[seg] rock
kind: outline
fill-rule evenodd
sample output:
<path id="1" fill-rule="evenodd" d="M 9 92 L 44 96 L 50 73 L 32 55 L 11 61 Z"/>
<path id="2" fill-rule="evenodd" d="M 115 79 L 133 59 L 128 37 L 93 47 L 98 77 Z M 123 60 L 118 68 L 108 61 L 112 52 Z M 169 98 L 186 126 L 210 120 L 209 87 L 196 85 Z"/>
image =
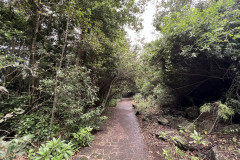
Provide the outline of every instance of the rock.
<path id="1" fill-rule="evenodd" d="M 218 148 L 216 146 L 212 148 L 211 155 L 210 159 L 213 160 L 225 160 L 224 155 L 223 153 L 222 155 L 222 152 L 218 150 Z"/>
<path id="2" fill-rule="evenodd" d="M 181 129 L 189 130 L 189 131 L 193 132 L 195 128 L 194 129 L 194 124 L 186 120 L 182 122 L 183 123 L 178 124 L 178 128 Z"/>
<path id="3" fill-rule="evenodd" d="M 157 120 L 159 124 L 165 125 L 169 123 L 169 121 L 161 115 L 161 116 L 158 117 Z"/>
<path id="4" fill-rule="evenodd" d="M 178 135 L 176 136 L 175 137 L 176 144 L 177 143 L 179 144 L 176 146 L 181 146 L 181 148 L 187 144 L 188 142 L 184 137 Z"/>
<path id="5" fill-rule="evenodd" d="M 175 130 L 173 130 L 169 131 L 161 132 L 164 134 L 160 134 L 162 133 L 155 135 L 158 136 L 156 137 L 165 141 L 170 141 L 168 140 L 172 138 L 170 137 L 174 137 L 174 143 L 178 146 L 183 146 L 187 144 L 188 142 L 185 138 L 175 133 L 179 133 Z"/>
<path id="6" fill-rule="evenodd" d="M 190 107 L 185 110 L 185 111 L 188 117 L 191 118 L 197 118 L 199 116 L 200 112 L 198 107 Z"/>
<path id="7" fill-rule="evenodd" d="M 188 143 L 187 139 L 184 137 L 180 135 L 179 135 L 177 130 L 170 130 L 172 131 L 161 132 L 163 133 L 156 134 L 156 137 L 162 140 L 167 141 L 172 141 L 175 145 L 181 149 L 187 151 L 185 150 L 195 151 L 193 150 L 198 150 L 198 148 L 189 144 Z M 171 139 L 174 138 L 174 141 Z"/>

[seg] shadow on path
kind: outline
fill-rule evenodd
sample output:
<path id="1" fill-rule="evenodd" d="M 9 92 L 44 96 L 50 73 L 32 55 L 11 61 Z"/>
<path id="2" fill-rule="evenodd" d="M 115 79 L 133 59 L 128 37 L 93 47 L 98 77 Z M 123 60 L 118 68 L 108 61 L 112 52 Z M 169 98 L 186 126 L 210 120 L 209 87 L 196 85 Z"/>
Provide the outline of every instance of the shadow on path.
<path id="1" fill-rule="evenodd" d="M 132 108 L 131 101 L 127 98 L 123 98 L 121 102 L 116 107 L 111 109 L 109 115 L 109 119 L 104 123 L 102 127 L 102 131 L 98 132 L 95 136 L 95 140 L 93 142 L 91 147 L 87 147 L 81 150 L 77 156 L 72 159 L 75 160 L 151 160 L 147 154 L 147 147 L 144 142 L 140 132 L 139 124 Z"/>

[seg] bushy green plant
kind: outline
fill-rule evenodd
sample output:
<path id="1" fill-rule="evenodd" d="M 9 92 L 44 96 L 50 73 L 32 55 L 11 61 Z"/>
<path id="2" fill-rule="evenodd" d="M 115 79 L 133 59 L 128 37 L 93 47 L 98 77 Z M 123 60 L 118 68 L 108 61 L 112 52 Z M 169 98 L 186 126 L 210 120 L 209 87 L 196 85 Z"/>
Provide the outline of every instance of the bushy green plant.
<path id="1" fill-rule="evenodd" d="M 93 128 L 93 129 L 97 129 L 101 123 L 105 118 L 101 116 L 103 110 L 101 107 L 95 106 L 95 103 L 98 99 L 97 94 L 98 88 L 92 84 L 92 81 L 90 77 L 90 70 L 84 67 L 71 66 L 60 70 L 58 74 L 59 78 L 59 85 L 57 89 L 57 95 L 58 99 L 56 107 L 55 120 L 56 124 L 61 124 L 61 128 L 67 130 L 69 133 L 77 131 L 79 127 L 85 127 L 89 126 Z M 55 83 L 55 79 L 43 79 L 40 84 L 40 88 L 50 95 L 54 93 L 53 87 Z"/>
<path id="2" fill-rule="evenodd" d="M 229 106 L 225 105 L 227 104 L 222 104 L 220 101 L 218 108 L 218 112 L 219 116 L 225 120 L 227 120 L 227 119 L 235 114 L 234 110 Z"/>
<path id="3" fill-rule="evenodd" d="M 95 108 L 95 109 L 90 110 L 86 113 L 84 114 L 80 117 L 81 121 L 82 122 L 78 125 L 83 128 L 85 127 L 89 127 L 89 125 L 92 129 L 96 130 L 99 129 L 100 125 L 104 122 L 103 121 L 107 119 L 107 117 L 101 115 L 103 111 L 99 108 Z"/>
<path id="4" fill-rule="evenodd" d="M 207 103 L 202 106 L 201 105 L 200 112 L 202 113 L 206 112 L 210 112 L 212 110 L 216 110 L 217 114 L 219 117 L 225 119 L 223 120 L 227 120 L 227 119 L 235 114 L 234 110 L 229 106 L 225 105 L 227 104 L 223 104 L 220 102 L 216 102 L 214 103 Z"/>
<path id="5" fill-rule="evenodd" d="M 205 144 L 205 141 L 202 141 L 203 137 L 202 135 L 195 130 L 193 131 L 195 132 L 191 133 L 190 137 L 194 139 L 194 141 L 193 142 L 198 145 L 201 143 L 201 144 Z"/>
<path id="6" fill-rule="evenodd" d="M 151 95 L 145 98 L 139 94 L 138 93 L 135 97 L 134 95 L 134 100 L 135 100 L 139 107 L 143 108 L 147 108 L 152 107 L 155 105 L 155 101 L 153 96 L 151 96 Z"/>
<path id="7" fill-rule="evenodd" d="M 139 110 L 143 110 L 147 108 L 153 108 L 157 106 L 163 106 L 170 105 L 176 102 L 176 98 L 171 89 L 161 83 L 160 82 L 159 78 L 157 78 L 161 72 L 154 70 L 152 71 L 157 73 L 153 73 L 150 77 L 142 77 L 143 81 L 142 79 L 143 82 L 138 82 L 139 84 L 140 89 L 140 93 L 139 93 L 134 96 L 135 101 L 137 104 Z"/>
<path id="8" fill-rule="evenodd" d="M 4 137 L 1 137 L 0 140 L 0 159 L 9 160 L 13 160 L 17 156 L 24 155 L 27 146 L 31 141 L 33 139 L 34 135 L 25 135 L 25 136 L 17 138 L 15 138 L 10 141 L 3 141 Z"/>
<path id="9" fill-rule="evenodd" d="M 32 160 L 69 160 L 73 154 L 73 146 L 71 143 L 67 143 L 59 138 L 58 139 L 54 138 L 50 141 L 47 141 L 46 144 L 42 144 L 40 148 L 39 148 L 37 152 L 36 153 L 33 149 L 29 150 L 29 158 Z"/>
<path id="10" fill-rule="evenodd" d="M 84 127 L 86 128 L 80 128 L 78 132 L 76 133 L 71 134 L 73 135 L 73 137 L 72 142 L 77 149 L 85 146 L 90 146 L 90 145 L 94 138 L 95 137 L 91 134 L 92 128 L 88 127 Z"/>
<path id="11" fill-rule="evenodd" d="M 153 83 L 152 85 L 151 82 L 147 81 L 148 82 L 143 83 L 140 90 L 142 94 L 143 93 L 144 95 L 148 95 L 152 94 L 152 90 L 154 87 Z"/>
<path id="12" fill-rule="evenodd" d="M 175 147 L 175 151 L 176 155 L 183 156 L 181 157 L 186 157 L 187 156 L 185 152 L 180 149 L 176 146 Z"/>
<path id="13" fill-rule="evenodd" d="M 170 89 L 165 86 L 164 86 L 160 84 L 158 84 L 155 88 L 154 86 L 153 93 L 153 94 L 156 100 L 155 100 L 157 104 L 162 106 L 172 104 L 176 101 L 176 99 L 173 94 L 172 94 Z"/>
<path id="14" fill-rule="evenodd" d="M 156 106 L 156 102 L 153 96 L 151 95 L 145 98 L 140 94 L 136 94 L 134 97 L 134 100 L 136 104 L 136 110 L 139 110 L 137 111 L 144 113 L 144 111 L 147 115 L 148 111 L 149 110 L 150 110 Z"/>
<path id="15" fill-rule="evenodd" d="M 115 99 L 111 99 L 108 104 L 109 107 L 115 107 L 116 106 L 119 101 L 120 103 L 120 98 L 113 98 Z"/>
<path id="16" fill-rule="evenodd" d="M 26 115 L 21 118 L 16 124 L 13 125 L 16 127 L 14 127 L 18 135 L 34 134 L 36 139 L 42 141 L 52 136 L 56 131 L 58 127 L 56 125 L 51 128 L 50 129 L 49 123 L 50 119 L 49 116 L 45 115 L 40 115 L 40 116 L 36 114 L 32 114 L 30 115 Z"/>
<path id="17" fill-rule="evenodd" d="M 166 160 L 173 160 L 173 157 L 170 150 L 168 149 L 162 149 L 163 153 L 164 156 Z"/>

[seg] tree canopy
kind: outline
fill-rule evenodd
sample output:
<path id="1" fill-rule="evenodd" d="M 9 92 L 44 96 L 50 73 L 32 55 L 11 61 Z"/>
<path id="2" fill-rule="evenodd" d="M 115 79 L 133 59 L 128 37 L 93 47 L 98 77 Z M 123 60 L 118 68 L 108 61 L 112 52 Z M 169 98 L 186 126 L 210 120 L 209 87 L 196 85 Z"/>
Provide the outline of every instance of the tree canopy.
<path id="1" fill-rule="evenodd" d="M 141 52 L 131 49 L 130 41 L 126 37 L 125 27 L 128 26 L 137 31 L 143 27 L 139 16 L 144 10 L 145 0 L 90 0 L 6 0 L 0 2 L 0 136 L 16 135 L 21 142 L 27 143 L 29 138 L 38 144 L 50 140 L 46 144 L 29 151 L 29 159 L 44 158 L 40 156 L 48 153 L 44 148 L 51 150 L 51 145 L 59 144 L 58 149 L 52 150 L 55 155 L 67 159 L 72 156 L 72 149 L 76 150 L 90 144 L 93 139 L 92 133 L 98 130 L 100 125 L 107 117 L 103 116 L 103 112 L 111 105 L 116 105 L 117 99 L 122 97 L 123 92 L 132 92 L 137 93 L 135 99 L 142 108 L 171 106 L 200 108 L 203 112 L 211 110 L 211 106 L 217 106 L 218 118 L 227 119 L 236 113 L 240 113 L 240 44 L 240 4 L 238 0 L 216 0 L 202 1 L 196 4 L 193 0 L 178 0 L 160 1 L 156 4 L 158 10 L 155 16 L 154 25 L 161 34 L 158 39 L 145 45 Z M 57 152 L 66 147 L 66 156 Z M 5 145 L 14 150 L 10 145 L 16 145 L 14 140 Z M 61 136 L 64 140 L 52 138 Z"/>
<path id="2" fill-rule="evenodd" d="M 34 134 L 37 141 L 44 141 L 58 134 L 62 135 L 69 141 L 77 138 L 80 132 L 90 132 L 98 129 L 100 124 L 107 117 L 101 116 L 109 101 L 122 94 L 118 89 L 113 89 L 112 86 L 124 79 L 129 79 L 123 70 L 125 62 L 121 60 L 124 54 L 128 56 L 130 53 L 130 48 L 129 43 L 125 36 L 126 34 L 124 27 L 128 25 L 137 30 L 141 28 L 141 23 L 136 13 L 142 12 L 142 6 L 138 5 L 134 0 L 125 1 L 121 0 L 97 0 L 93 1 L 79 0 L 52 0 L 48 1 L 38 0 L 11 0 L 9 1 L 0 1 L 0 49 L 1 53 L 0 60 L 0 122 L 2 135 L 15 134 L 22 136 L 28 134 Z M 78 141 L 75 147 L 83 146 L 90 143 L 90 138 L 87 143 Z"/>
<path id="3" fill-rule="evenodd" d="M 159 20 L 161 22 L 156 24 L 157 30 L 161 31 L 162 37 L 151 44 L 146 48 L 150 48 L 146 52 L 150 53 L 145 59 L 149 62 L 148 64 L 160 71 L 159 79 L 162 79 L 164 84 L 171 88 L 178 98 L 180 102 L 186 105 L 192 105 L 190 104 L 201 105 L 207 101 L 211 102 L 220 99 L 224 101 L 227 101 L 232 98 L 237 99 L 236 94 L 233 94 L 239 92 L 237 88 L 236 78 L 238 77 L 239 63 L 239 8 L 238 2 L 232 1 L 222 1 L 214 2 L 210 1 L 205 9 L 200 9 L 196 7 L 183 7 L 181 12 L 175 11 L 167 15 L 160 19 L 156 18 L 156 22 Z"/>

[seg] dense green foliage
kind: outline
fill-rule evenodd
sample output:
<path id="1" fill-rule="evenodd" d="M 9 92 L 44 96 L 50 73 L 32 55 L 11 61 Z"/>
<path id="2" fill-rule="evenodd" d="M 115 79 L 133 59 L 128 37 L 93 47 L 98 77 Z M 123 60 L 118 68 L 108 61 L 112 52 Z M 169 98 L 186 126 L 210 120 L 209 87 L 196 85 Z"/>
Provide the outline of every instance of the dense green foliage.
<path id="1" fill-rule="evenodd" d="M 35 135 L 35 140 L 39 140 L 42 141 L 45 139 L 51 138 L 57 130 L 58 129 L 58 125 L 53 126 L 55 127 L 50 128 L 49 126 L 50 116 L 48 115 L 43 115 L 32 114 L 28 115 L 24 115 L 16 122 L 12 122 L 14 123 L 13 126 L 14 130 L 16 130 L 17 135 L 19 135 L 21 136 L 30 134 Z"/>
<path id="2" fill-rule="evenodd" d="M 73 149 L 89 145 L 93 139 L 92 132 L 98 129 L 100 125 L 106 117 L 101 114 L 107 106 L 109 101 L 121 95 L 122 90 L 120 86 L 124 86 L 125 80 L 130 81 L 128 71 L 123 71 L 128 65 L 123 59 L 125 55 L 130 55 L 130 46 L 125 36 L 124 27 L 128 25 L 137 30 L 142 27 L 136 13 L 142 12 L 142 6 L 136 4 L 134 0 L 127 1 L 119 0 L 96 0 L 92 1 L 76 0 L 52 0 L 48 1 L 38 0 L 10 0 L 8 1 L 0 1 L 0 129 L 1 136 L 6 135 L 10 135 L 23 136 L 29 134 L 34 134 L 34 143 L 50 140 L 39 149 L 35 156 L 32 152 L 32 159 L 62 159 L 63 155 L 67 160 L 71 154 L 64 155 L 58 152 L 69 146 L 58 139 L 50 139 L 60 136 L 67 141 L 75 141 L 74 146 L 69 147 Z M 138 4 L 143 4 L 141 0 Z"/>
<path id="3" fill-rule="evenodd" d="M 213 138 L 212 134 L 217 137 L 220 135 L 225 138 L 232 136 L 230 140 L 234 144 L 239 144 L 235 139 L 239 136 L 240 82 L 239 84 L 240 70 L 240 4 L 238 0 L 214 0 L 202 1 L 196 4 L 196 1 L 186 0 L 162 0 L 156 14 L 154 24 L 156 28 L 161 34 L 157 40 L 145 45 L 143 50 L 138 59 L 139 65 L 135 79 L 139 93 L 134 97 L 135 103 L 135 108 L 143 121 L 142 125 L 150 129 L 149 134 L 145 137 L 159 134 L 155 132 L 166 130 L 166 133 L 160 133 L 159 139 L 170 142 L 162 149 L 162 141 L 160 141 L 161 145 L 153 145 L 153 152 L 158 153 L 166 159 L 208 159 L 208 153 L 210 152 L 218 156 L 218 149 L 214 149 L 197 147 L 192 152 L 192 147 L 198 146 L 208 146 L 206 139 L 216 142 L 217 147 L 224 149 L 226 144 L 220 144 L 218 138 Z M 229 154 L 233 151 L 229 147 L 223 155 Z M 159 151 L 154 151 L 156 148 L 161 148 Z M 149 140 L 151 144 L 156 142 Z M 216 159 L 212 155 L 210 159 Z M 203 132 L 206 136 L 202 136 Z M 228 143 L 228 147 L 232 144 Z"/>
<path id="4" fill-rule="evenodd" d="M 141 69 L 147 76 L 137 79 L 142 94 L 146 96 L 151 95 L 157 100 L 164 98 L 168 104 L 173 104 L 171 99 L 175 99 L 175 102 L 184 106 L 189 106 L 196 105 L 200 106 L 207 102 L 221 101 L 236 112 L 239 112 L 239 64 L 240 56 L 239 51 L 240 47 L 239 42 L 239 29 L 240 25 L 239 16 L 239 1 L 228 0 L 226 1 L 209 1 L 199 4 L 194 7 L 187 2 L 182 3 L 188 4 L 180 9 L 176 8 L 172 4 L 172 10 L 166 10 L 169 12 L 163 16 L 157 16 L 155 20 L 156 28 L 162 33 L 161 38 L 147 45 L 144 53 L 142 56 Z M 170 97 L 170 102 L 165 98 L 166 94 Z M 156 87 L 164 89 L 159 89 L 154 93 Z M 165 94 L 160 92 L 164 92 L 166 90 Z"/>
<path id="5" fill-rule="evenodd" d="M 15 135 L 13 140 L 6 142 L 4 138 L 0 141 L 5 145 L 0 146 L 5 152 L 1 152 L 1 156 L 11 159 L 31 142 L 25 139 L 27 135 L 34 135 L 32 146 L 33 150 L 28 151 L 30 159 L 68 159 L 72 155 L 72 151 L 91 144 L 94 138 L 92 134 L 106 118 L 102 113 L 109 106 L 113 106 L 121 97 L 123 92 L 140 92 L 135 96 L 136 106 L 143 110 L 154 108 L 158 110 L 160 106 L 179 106 L 187 107 L 196 106 L 201 107 L 201 113 L 215 110 L 217 114 L 216 123 L 219 118 L 226 120 L 240 110 L 240 44 L 240 3 L 236 0 L 209 0 L 194 5 L 192 0 L 166 1 L 159 1 L 158 11 L 155 18 L 154 25 L 161 35 L 157 40 L 144 46 L 144 50 L 140 53 L 136 50 L 132 51 L 129 43 L 125 36 L 124 27 L 128 25 L 138 31 L 141 27 L 137 14 L 141 12 L 145 0 L 141 0 L 137 3 L 133 0 L 94 0 L 90 1 L 80 0 L 7 0 L 0 2 L 0 130 L 0 136 Z M 198 133 L 192 137 L 199 137 Z M 34 146 L 44 142 L 41 146 Z"/>

